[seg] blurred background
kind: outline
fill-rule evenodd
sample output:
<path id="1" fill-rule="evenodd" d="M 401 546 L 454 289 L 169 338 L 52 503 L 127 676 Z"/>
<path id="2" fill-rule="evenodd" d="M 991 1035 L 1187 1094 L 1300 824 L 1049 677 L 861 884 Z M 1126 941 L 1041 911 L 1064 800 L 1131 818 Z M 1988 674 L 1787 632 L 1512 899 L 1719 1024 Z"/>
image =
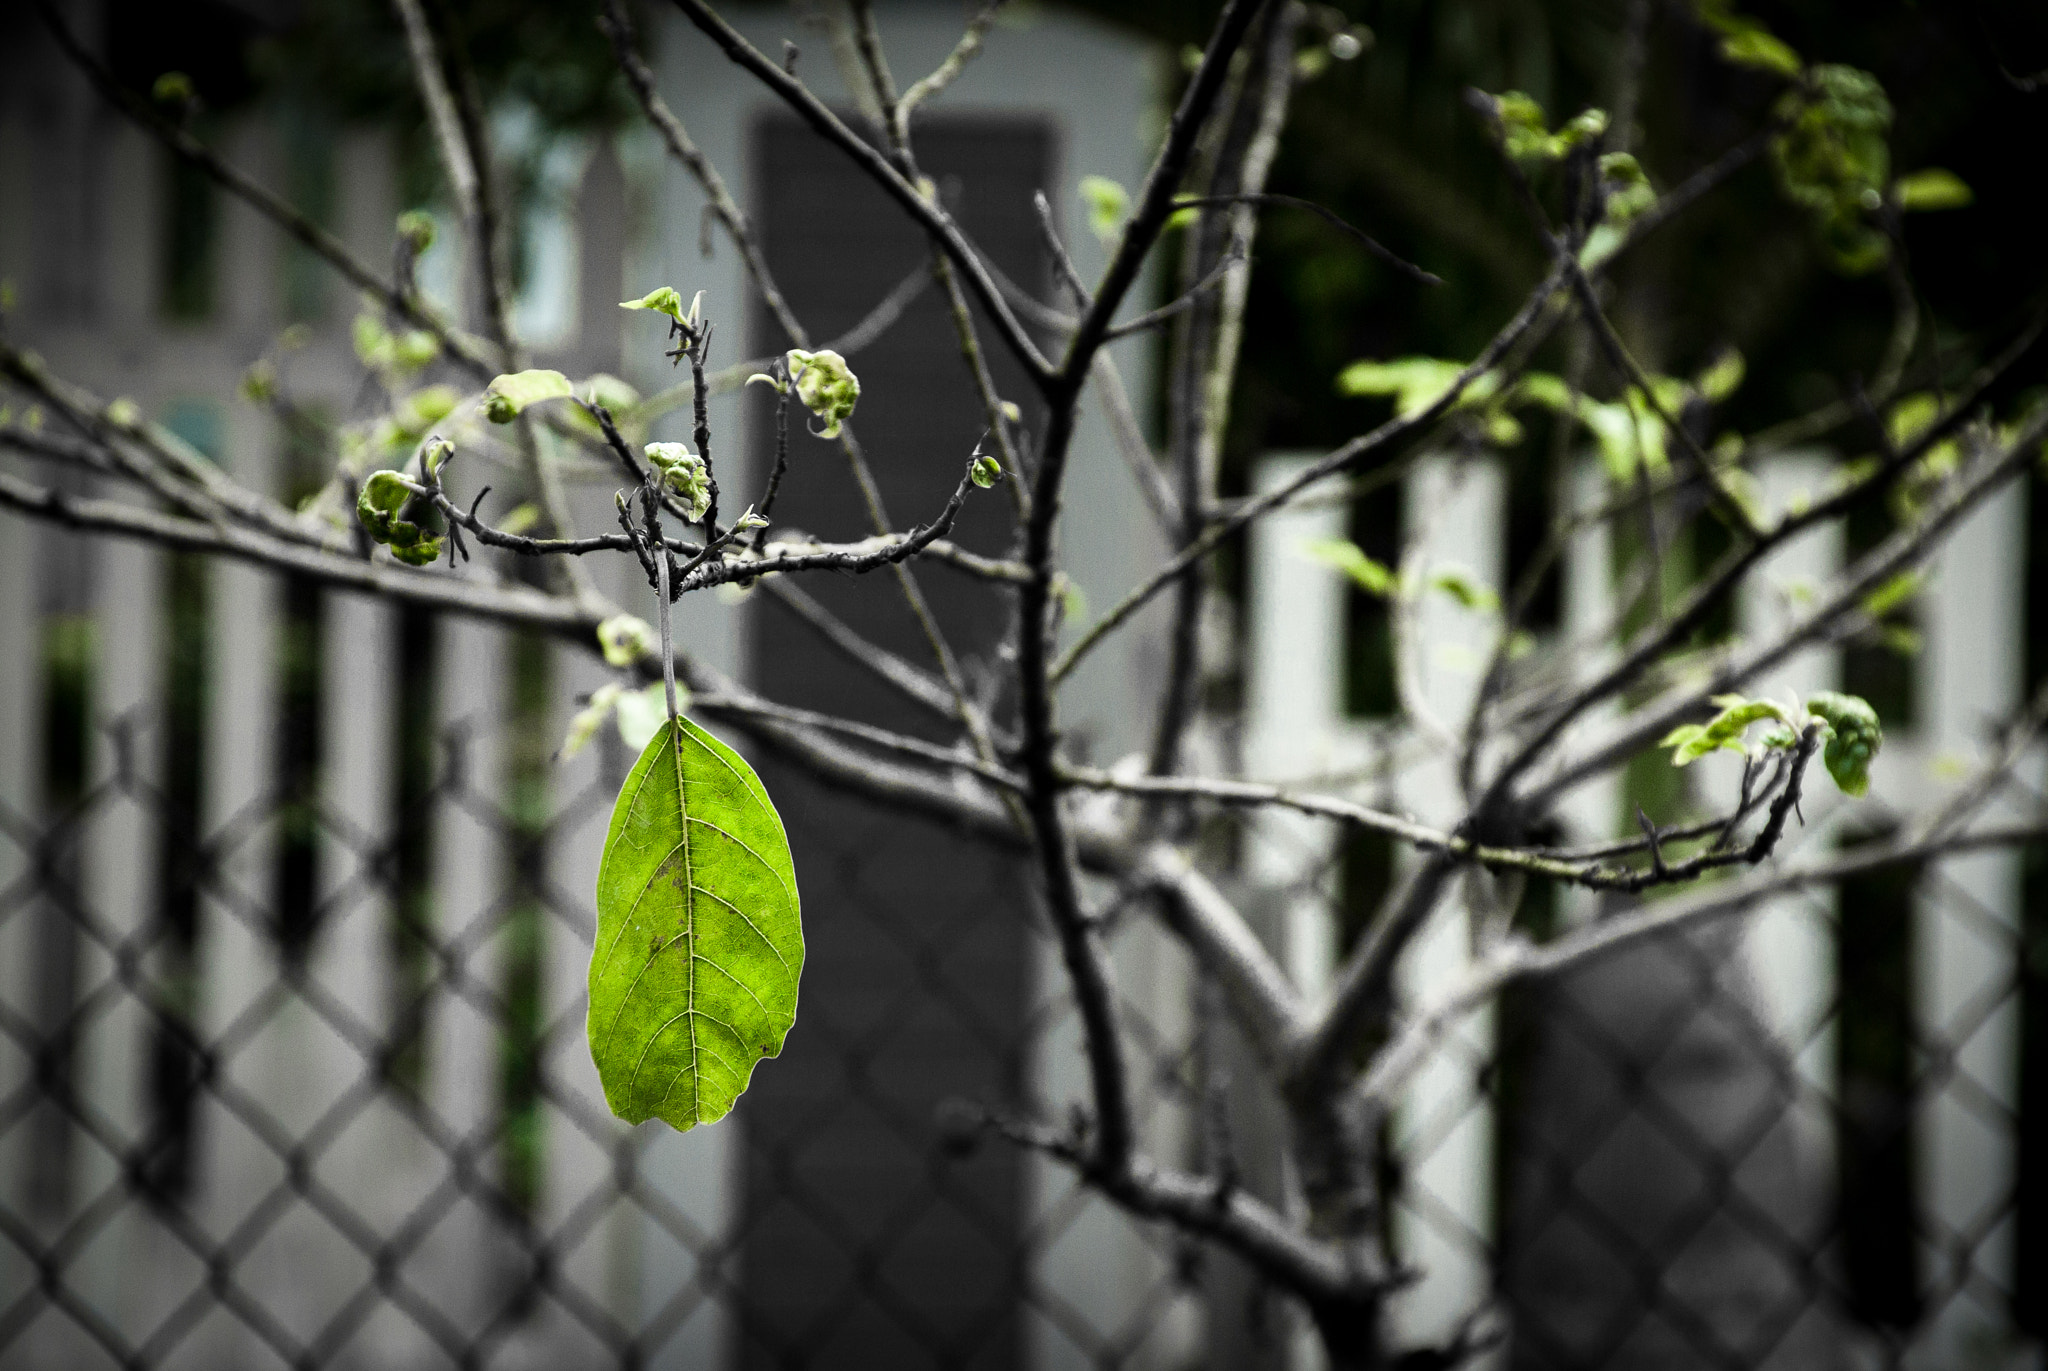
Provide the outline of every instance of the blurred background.
<path id="1" fill-rule="evenodd" d="M 810 951 L 799 1027 L 729 1122 L 683 1136 L 612 1120 L 588 1064 L 581 998 L 598 844 L 629 751 L 610 730 L 574 760 L 557 756 L 572 713 L 609 674 L 587 654 L 536 637 L 0 515 L 0 1366 L 1315 1367 L 1299 1315 L 1237 1264 L 1125 1219 L 1034 1158 L 949 1147 L 934 1109 L 962 1094 L 1058 1116 L 1082 1081 L 1055 961 L 1016 871 L 960 835 L 876 815 L 763 758 L 799 857 Z M 1772 914 L 1775 943 L 1726 933 L 1654 946 L 1501 1006 L 1402 1110 L 1389 1145 L 1390 1243 L 1424 1273 L 1392 1319 L 1418 1345 L 1482 1320 L 1509 1331 L 1480 1364 L 1518 1367 L 2041 1367 L 2048 1328 L 2048 852 L 1820 894 Z M 1553 117 L 1633 101 L 1635 150 L 1665 188 L 1761 128 L 1780 86 L 1722 61 L 1689 6 L 1616 0 L 1358 1 L 1317 10 L 1301 80 L 1271 189 L 1321 202 L 1446 282 L 1421 292 L 1311 215 L 1263 216 L 1224 479 L 1235 494 L 1385 418 L 1385 400 L 1340 395 L 1335 376 L 1357 358 L 1471 356 L 1542 274 L 1543 253 L 1463 92 L 1525 90 Z M 238 479 L 293 503 L 319 496 L 350 426 L 369 444 L 393 400 L 366 367 L 348 285 L 96 95 L 31 6 L 0 12 L 0 262 L 7 338 L 104 399 L 119 396 Z M 721 365 L 783 346 L 697 192 L 642 125 L 586 5 L 441 0 L 491 122 L 520 330 L 544 366 L 615 375 L 648 397 L 674 386 L 657 328 L 615 305 L 660 284 L 707 291 Z M 473 320 L 460 236 L 393 13 L 375 0 L 69 1 L 52 10 L 118 85 L 145 98 L 166 71 L 191 78 L 190 129 L 383 271 L 401 210 L 428 210 L 441 230 L 416 270 L 429 297 Z M 2048 141 L 2048 15 L 2005 3 L 1750 6 L 1802 56 L 1874 72 L 1894 103 L 1893 166 L 1954 171 L 1974 202 L 1907 220 L 1903 260 L 1923 317 L 1915 384 L 1938 391 L 1996 351 L 2041 305 L 2037 166 Z M 1213 5 L 1015 2 L 968 73 L 919 125 L 921 157 L 976 240 L 1023 290 L 1051 293 L 1028 205 L 1045 188 L 1087 275 L 1104 260 L 1076 186 L 1090 174 L 1132 186 Z M 1689 376 L 1734 349 L 1746 374 L 1722 418 L 1746 432 L 1847 397 L 1875 364 L 1897 303 L 1882 274 L 1844 272 L 1759 161 L 1634 253 L 1616 274 L 1612 314 L 1650 371 Z M 1365 773 L 1398 731 L 1384 606 L 1291 558 L 1286 539 L 1343 535 L 1388 561 L 1429 487 L 1424 472 L 1227 550 L 1211 705 L 1220 737 L 1249 764 L 1323 750 Z M 846 167 L 662 6 L 634 11 L 664 94 L 759 225 L 769 261 L 817 337 L 840 336 L 922 275 L 923 246 Z M 2048 504 L 2036 480 L 1984 532 L 1979 558 L 1816 666 L 1877 705 L 1909 771 L 1982 726 L 1943 682 L 1979 667 L 2021 693 L 2048 678 Z M 936 508 L 979 428 L 940 301 L 926 290 L 858 351 L 862 429 L 899 522 Z M 1189 1154 L 1198 1081 L 1237 1052 L 1183 957 L 1141 919 L 1114 933 L 1153 1147 Z M 1274 943 L 1343 947 L 1396 876 L 1391 849 L 1246 822 L 1215 836 Z M 849 672 L 797 616 L 757 595 L 686 600 L 677 631 L 693 653 L 784 701 L 926 728 Z M 1584 455 L 1539 427 L 1443 534 L 1446 552 L 1508 585 L 1574 499 Z M 1162 554 L 1100 412 L 1089 413 L 1065 545 L 1086 603 L 1108 606 Z M 1066 710 L 1076 745 L 1106 764 L 1143 738 L 1158 637 L 1146 627 L 1078 675 Z M 783 518 L 827 538 L 861 534 L 851 480 L 802 439 Z M 793 38 L 806 80 L 848 101 L 821 6 L 731 8 L 767 51 Z M 936 65 L 973 7 L 899 0 L 877 5 L 898 76 Z M 1660 756 L 1561 824 L 1603 838 L 1639 803 L 1674 814 L 1693 799 Z M 936 612 L 970 657 L 994 647 L 1002 601 L 941 567 L 924 573 Z M 1231 1103 L 1249 1184 L 1281 1192 L 1275 1111 L 1241 1068 Z M 715 402 L 723 474 L 742 489 L 772 449 L 760 395 Z M 916 629 L 866 581 L 806 587 L 863 633 L 914 657 Z M 1537 599 L 1529 627 L 1558 641 L 1615 569 L 1566 565 Z M 1161 427 L 1163 340 L 1131 339 L 1118 356 L 1143 421 Z M 1519 915 L 1536 935 L 1596 912 L 1534 882 Z M 959 541 L 995 553 L 1008 527 L 992 501 L 971 508 Z M 85 496 L 102 482 L 0 450 L 0 462 Z M 1893 526 L 1882 509 L 1848 526 L 1835 558 L 1875 545 Z M 574 484 L 584 522 L 609 524 L 608 477 Z M 1854 453 L 1853 433 L 1802 455 L 1808 473 Z M 1680 577 L 1717 549 L 1673 548 Z M 1322 682 L 1305 713 L 1287 676 Z M 1741 607 L 1702 641 L 1755 624 Z M 275 391 L 240 394 L 260 360 Z M 1536 364 L 1567 370 L 1568 338 Z"/>

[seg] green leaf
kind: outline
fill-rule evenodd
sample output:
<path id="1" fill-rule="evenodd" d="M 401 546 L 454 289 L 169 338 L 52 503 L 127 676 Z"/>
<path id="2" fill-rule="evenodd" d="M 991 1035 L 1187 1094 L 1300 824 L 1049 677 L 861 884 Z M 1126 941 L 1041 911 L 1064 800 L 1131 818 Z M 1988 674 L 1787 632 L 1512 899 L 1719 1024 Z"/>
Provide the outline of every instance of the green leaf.
<path id="1" fill-rule="evenodd" d="M 1521 91 L 1509 91 L 1491 98 L 1500 127 L 1504 150 L 1511 159 L 1527 167 L 1559 159 L 1579 145 L 1599 138 L 1606 130 L 1608 117 L 1605 111 L 1595 108 L 1585 109 L 1553 133 L 1547 129 L 1542 105 Z"/>
<path id="2" fill-rule="evenodd" d="M 795 875 L 783 826 L 754 771 L 735 752 L 687 720 L 664 722 L 633 768 L 618 798 L 604 848 L 597 889 L 598 930 L 589 976 L 588 1039 L 609 1107 L 631 1124 L 658 1117 L 681 1131 L 725 1117 L 746 1087 L 760 1058 L 777 1055 L 794 1020 L 804 952 Z"/>
<path id="3" fill-rule="evenodd" d="M 664 285 L 656 288 L 638 300 L 619 302 L 622 309 L 645 310 L 663 314 L 681 323 L 684 319 L 683 305 L 679 293 L 673 287 Z"/>
<path id="4" fill-rule="evenodd" d="M 1874 618 L 1880 618 L 1915 595 L 1920 588 L 1923 578 L 1919 570 L 1908 570 L 1893 577 L 1868 595 L 1862 604 L 1865 611 Z"/>
<path id="5" fill-rule="evenodd" d="M 1771 155 L 1783 193 L 1812 216 L 1823 247 L 1838 270 L 1852 275 L 1877 268 L 1889 254 L 1889 242 L 1867 216 L 1883 205 L 1883 193 L 1890 180 L 1889 132 L 1894 111 L 1880 83 L 1870 73 L 1842 65 L 1820 64 L 1807 71 L 1803 89 L 1787 93 L 1775 109 L 1783 130 L 1772 139 Z"/>
<path id="6" fill-rule="evenodd" d="M 1969 186 L 1953 173 L 1941 168 L 1929 168 L 1900 177 L 1893 185 L 1893 193 L 1900 209 L 1908 212 L 1945 210 L 1966 207 L 1973 202 L 1974 196 Z"/>
<path id="7" fill-rule="evenodd" d="M 380 470 L 370 474 L 358 494 L 357 515 L 360 523 L 372 539 L 389 547 L 394 557 L 408 565 L 421 566 L 432 563 L 441 553 L 445 541 L 439 536 L 427 533 L 411 522 L 398 516 L 415 492 L 410 484 L 398 471 Z"/>
<path id="8" fill-rule="evenodd" d="M 1725 348 L 1716 357 L 1697 377 L 1694 384 L 1703 398 L 1717 404 L 1727 399 L 1740 385 L 1745 375 L 1746 367 L 1744 356 L 1734 348 Z"/>
<path id="9" fill-rule="evenodd" d="M 528 406 L 549 400 L 569 397 L 574 393 L 569 381 L 562 372 L 545 369 L 533 369 L 518 373 L 498 375 L 486 390 L 483 405 L 485 415 L 493 423 L 502 424 L 509 423 Z"/>
<path id="10" fill-rule="evenodd" d="M 1719 696 L 1713 702 L 1722 706 L 1721 712 L 1705 724 L 1689 724 L 1676 727 L 1660 741 L 1659 746 L 1674 748 L 1672 764 L 1680 768 L 1716 750 L 1744 751 L 1743 734 L 1752 724 L 1769 718 L 1790 726 L 1792 722 L 1785 707 L 1768 700 L 1750 701 L 1738 696 Z"/>
<path id="11" fill-rule="evenodd" d="M 1079 192 L 1086 209 L 1091 230 L 1106 244 L 1113 241 L 1128 215 L 1129 196 L 1124 187 L 1113 179 L 1097 175 L 1082 176 L 1079 185 Z"/>
<path id="12" fill-rule="evenodd" d="M 1871 705 L 1861 697 L 1830 691 L 1818 691 L 1806 701 L 1808 712 L 1828 723 L 1831 733 L 1823 752 L 1824 765 L 1841 790 L 1850 796 L 1860 796 L 1868 792 L 1869 768 L 1882 746 L 1883 736 L 1878 716 Z"/>
<path id="13" fill-rule="evenodd" d="M 1438 570 L 1432 575 L 1429 583 L 1432 588 L 1443 591 L 1467 610 L 1489 613 L 1499 609 L 1499 598 L 1495 592 L 1478 581 L 1464 567 L 1448 566 Z"/>
<path id="14" fill-rule="evenodd" d="M 974 485 L 983 489 L 990 488 L 1002 476 L 1002 469 L 995 458 L 985 455 L 976 457 L 970 465 L 969 476 Z"/>
<path id="15" fill-rule="evenodd" d="M 1802 63 L 1796 52 L 1781 40 L 1759 27 L 1747 27 L 1725 37 L 1721 44 L 1721 57 L 1733 64 L 1771 72 L 1795 79 L 1802 73 Z"/>
<path id="16" fill-rule="evenodd" d="M 1466 366 L 1447 359 L 1413 356 L 1383 361 L 1361 360 L 1348 365 L 1337 376 L 1336 387 L 1339 394 L 1354 396 L 1395 396 L 1397 417 L 1406 418 L 1422 412 L 1453 388 Z M 1498 386 L 1498 376 L 1490 372 L 1477 376 L 1459 398 L 1464 405 L 1477 405 L 1492 397 Z"/>
<path id="17" fill-rule="evenodd" d="M 1302 552 L 1310 558 L 1342 572 L 1368 593 L 1381 598 L 1392 598 L 1398 589 L 1397 577 L 1388 567 L 1367 555 L 1352 542 L 1342 539 L 1308 540 L 1301 545 Z"/>

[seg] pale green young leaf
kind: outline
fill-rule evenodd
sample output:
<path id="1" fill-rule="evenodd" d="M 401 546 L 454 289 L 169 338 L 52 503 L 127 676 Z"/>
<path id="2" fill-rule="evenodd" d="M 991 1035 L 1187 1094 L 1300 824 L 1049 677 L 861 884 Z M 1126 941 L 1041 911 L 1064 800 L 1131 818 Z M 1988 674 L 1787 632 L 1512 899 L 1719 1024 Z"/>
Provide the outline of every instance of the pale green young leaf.
<path id="1" fill-rule="evenodd" d="M 1789 725 L 1792 721 L 1785 707 L 1769 700 L 1750 701 L 1737 696 L 1719 696 L 1713 702 L 1722 706 L 1721 712 L 1705 724 L 1681 725 L 1666 735 L 1658 745 L 1673 748 L 1672 765 L 1682 767 L 1716 750 L 1744 751 L 1743 735 L 1752 724 L 1768 719 Z"/>
<path id="2" fill-rule="evenodd" d="M 598 932 L 589 973 L 588 1038 L 608 1105 L 631 1124 L 658 1117 L 681 1131 L 723 1118 L 747 1087 L 759 1059 L 777 1055 L 794 1020 L 804 952 L 797 886 L 784 828 L 759 779 L 738 754 L 687 720 L 665 721 L 638 760 L 619 795 L 606 839 L 597 887 Z"/>
<path id="3" fill-rule="evenodd" d="M 1447 359 L 1414 356 L 1381 361 L 1363 360 L 1347 365 L 1335 380 L 1338 393 L 1351 396 L 1394 396 L 1397 416 L 1406 418 L 1422 412 L 1453 388 L 1465 365 Z M 1498 386 L 1498 376 L 1486 372 L 1475 378 L 1460 398 L 1467 405 L 1482 403 L 1493 395 Z"/>
<path id="4" fill-rule="evenodd" d="M 1115 239 L 1128 215 L 1129 197 L 1124 187 L 1113 179 L 1097 175 L 1086 175 L 1079 180 L 1079 192 L 1086 210 L 1090 227 L 1097 237 L 1107 243 Z"/>
<path id="5" fill-rule="evenodd" d="M 1499 598 L 1496 592 L 1481 583 L 1464 568 L 1456 566 L 1446 566 L 1435 571 L 1430 579 L 1430 586 L 1445 593 L 1466 609 L 1489 614 L 1499 608 Z"/>
<path id="6" fill-rule="evenodd" d="M 663 314 L 680 323 L 685 317 L 679 292 L 672 287 L 664 285 L 656 288 L 637 300 L 620 302 L 620 308 L 651 311 Z"/>
<path id="7" fill-rule="evenodd" d="M 549 400 L 569 397 L 574 393 L 571 384 L 562 372 L 546 369 L 533 369 L 517 373 L 498 375 L 486 390 L 483 405 L 484 414 L 492 423 L 509 423 L 527 407 Z"/>
<path id="8" fill-rule="evenodd" d="M 1723 38 L 1721 45 L 1721 57 L 1733 64 L 1770 72 L 1796 80 L 1804 67 L 1797 53 L 1781 40 L 1759 27 L 1743 27 Z"/>
<path id="9" fill-rule="evenodd" d="M 1364 553 L 1356 544 L 1344 539 L 1305 540 L 1300 550 L 1311 559 L 1341 572 L 1369 594 L 1382 598 L 1392 598 L 1398 590 L 1398 578 L 1388 567 Z"/>
<path id="10" fill-rule="evenodd" d="M 636 754 L 645 750 L 649 743 L 665 724 L 667 715 L 665 687 L 662 681 L 654 681 L 638 690 L 623 692 L 617 700 L 616 723 L 620 739 Z M 691 698 L 687 686 L 677 682 L 678 710 L 686 709 Z"/>
<path id="11" fill-rule="evenodd" d="M 1893 184 L 1893 193 L 1900 209 L 1908 212 L 1946 210 L 1966 207 L 1973 203 L 1974 196 L 1969 186 L 1955 174 L 1942 168 L 1928 168 L 1899 177 Z"/>

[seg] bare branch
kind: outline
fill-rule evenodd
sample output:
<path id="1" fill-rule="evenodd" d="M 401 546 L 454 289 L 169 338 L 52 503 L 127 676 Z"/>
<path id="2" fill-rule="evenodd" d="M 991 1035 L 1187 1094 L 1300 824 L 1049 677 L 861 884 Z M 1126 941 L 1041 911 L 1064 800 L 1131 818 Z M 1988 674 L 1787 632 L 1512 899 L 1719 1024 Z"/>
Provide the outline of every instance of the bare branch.
<path id="1" fill-rule="evenodd" d="M 1051 673 L 1055 684 L 1069 675 L 1082 659 L 1151 599 L 1232 536 L 1268 512 L 1288 503 L 1297 493 L 1338 472 L 1358 464 L 1364 458 L 1435 423 L 1455 405 L 1476 378 L 1488 372 L 1552 305 L 1552 297 L 1566 276 L 1566 265 L 1558 262 L 1504 328 L 1436 401 L 1411 416 L 1397 417 L 1329 453 L 1272 490 L 1242 502 L 1149 577 L 1092 626 L 1063 654 Z"/>
<path id="2" fill-rule="evenodd" d="M 892 118 L 906 140 L 909 116 L 921 105 L 944 91 L 964 70 L 967 63 L 980 53 L 985 34 L 1006 0 L 991 0 L 970 21 L 953 49 L 933 71 L 907 88 L 894 107 Z"/>
<path id="3" fill-rule="evenodd" d="M 714 165 L 699 150 L 681 122 L 660 97 L 653 72 L 641 56 L 629 14 L 622 0 L 606 0 L 605 11 L 596 21 L 613 48 L 618 63 L 646 118 L 659 134 L 672 156 L 681 163 L 705 193 L 711 211 L 724 226 L 770 313 L 794 346 L 809 349 L 809 336 L 777 286 L 748 219 Z"/>
<path id="4" fill-rule="evenodd" d="M 1051 367 L 1011 311 L 981 261 L 944 209 L 904 178 L 884 156 L 857 135 L 800 82 L 762 54 L 702 0 L 674 0 L 684 13 L 733 60 L 785 101 L 806 123 L 851 158 L 930 235 L 964 275 L 971 290 L 995 323 L 1006 344 L 1033 378 L 1043 385 L 1051 374 Z"/>
<path id="5" fill-rule="evenodd" d="M 436 337 L 444 352 L 480 379 L 487 379 L 500 370 L 495 359 L 488 355 L 487 345 L 438 317 L 415 293 L 395 288 L 319 225 L 215 153 L 186 131 L 169 123 L 128 92 L 77 41 L 48 0 L 37 0 L 38 11 L 69 59 L 83 71 L 104 99 L 168 148 L 325 261 L 359 289 L 375 297 L 388 311 Z"/>
<path id="6" fill-rule="evenodd" d="M 1165 921 L 1224 987 L 1256 1045 L 1269 1063 L 1282 1064 L 1295 1052 L 1310 1023 L 1296 991 L 1238 911 L 1178 849 L 1161 842 L 1146 849 L 1136 863 L 1135 872 L 1161 892 Z"/>
<path id="7" fill-rule="evenodd" d="M 1309 211 L 1362 244 L 1374 255 L 1401 275 L 1419 284 L 1433 286 L 1444 284 L 1441 278 L 1403 259 L 1326 207 L 1309 200 L 1289 195 L 1266 192 L 1240 192 L 1224 195 L 1181 196 L 1174 201 L 1175 208 L 1246 205 L 1271 205 L 1291 207 Z"/>

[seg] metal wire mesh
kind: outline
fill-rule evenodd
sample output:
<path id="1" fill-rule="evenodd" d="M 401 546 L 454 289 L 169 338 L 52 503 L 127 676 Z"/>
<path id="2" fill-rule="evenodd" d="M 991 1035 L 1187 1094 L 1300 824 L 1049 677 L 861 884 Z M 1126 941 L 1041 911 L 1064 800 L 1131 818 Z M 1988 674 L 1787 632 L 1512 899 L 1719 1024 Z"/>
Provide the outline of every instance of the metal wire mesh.
<path id="1" fill-rule="evenodd" d="M 444 734 L 431 779 L 377 828 L 328 803 L 270 788 L 202 829 L 174 888 L 109 889 L 110 846 L 179 832 L 174 799 L 137 764 L 149 722 L 132 714 L 104 730 L 102 778 L 40 815 L 0 808 L 0 941 L 12 968 L 0 1010 L 0 1366 L 755 1365 L 1121 1365 L 1288 1364 L 1291 1324 L 1266 1290 L 1170 1234 L 1113 1221 L 1073 1178 L 1006 1156 L 950 1152 L 930 1102 L 980 1072 L 979 1098 L 1054 1112 L 1072 1095 L 1073 1026 L 1052 974 L 1018 976 L 1015 997 L 995 996 L 974 920 L 908 911 L 882 839 L 856 831 L 810 868 L 847 923 L 822 940 L 895 963 L 892 993 L 855 1019 L 819 999 L 809 1037 L 763 1071 L 766 1102 L 735 1117 L 745 1157 L 679 1165 L 676 1137 L 612 1119 L 583 1058 L 580 975 L 593 915 L 553 857 L 607 813 L 619 758 L 536 813 L 476 762 L 477 736 Z M 1944 866 L 1882 889 L 1821 893 L 1792 911 L 1835 943 L 1829 989 L 1797 1036 L 1767 1010 L 1743 924 L 1665 940 L 1512 996 L 1442 1064 L 1463 1086 L 1408 1097 L 1387 1130 L 1388 1241 L 1424 1278 L 1394 1304 L 1392 1330 L 1421 1342 L 1479 1316 L 1507 1330 L 1493 1364 L 1518 1367 L 2024 1364 L 2024 1295 L 2014 1257 L 2026 1139 L 2007 1058 L 1979 1050 L 1986 1029 L 2017 1013 L 2026 984 L 2022 928 Z M 1272 1102 L 1212 1024 L 1200 980 L 1139 911 L 1111 922 L 1148 1143 L 1178 1165 L 1210 1166 L 1228 1145 L 1250 1184 L 1278 1187 Z M 466 824 L 478 838 L 474 911 L 406 924 L 407 841 Z M 1052 964 L 1014 868 L 961 847 L 956 897 L 1017 934 L 1001 947 Z M 321 856 L 309 936 L 294 944 L 273 877 L 287 824 L 304 809 Z M 1983 982 L 1926 1011 L 1932 920 L 1979 943 Z M 1260 902 L 1310 901 L 1342 928 L 1359 870 L 1332 856 Z M 1214 1091 L 1228 1096 L 1223 1141 L 1199 1122 Z M 198 934 L 164 915 L 190 893 Z"/>

